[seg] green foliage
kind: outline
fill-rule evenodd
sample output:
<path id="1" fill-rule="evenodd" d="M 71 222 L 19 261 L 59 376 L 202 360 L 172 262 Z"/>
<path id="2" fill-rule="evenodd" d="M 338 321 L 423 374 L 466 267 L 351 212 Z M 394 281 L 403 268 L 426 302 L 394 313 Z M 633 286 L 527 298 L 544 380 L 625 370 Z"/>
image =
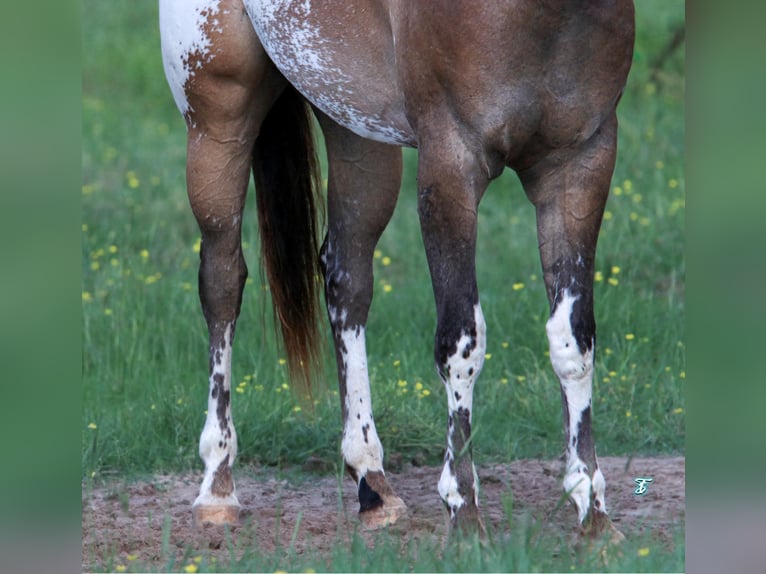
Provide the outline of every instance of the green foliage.
<path id="1" fill-rule="evenodd" d="M 89 2 L 84 14 L 82 245 L 83 249 L 83 472 L 88 475 L 197 468 L 196 442 L 206 411 L 206 330 L 195 292 L 199 234 L 185 198 L 185 128 L 167 90 L 161 65 L 155 5 L 125 2 L 105 4 Z M 600 454 L 676 453 L 684 450 L 684 200 L 683 50 L 677 50 L 655 70 L 650 68 L 684 18 L 681 2 L 641 2 L 637 10 L 638 32 L 634 67 L 620 109 L 620 152 L 597 255 L 596 304 L 600 335 L 593 403 Z M 514 175 L 507 171 L 489 190 L 481 206 L 477 272 L 488 329 L 488 355 L 476 394 L 474 449 L 477 461 L 556 456 L 561 450 L 560 393 L 548 361 L 544 327 L 548 309 L 539 269 L 533 210 Z M 416 151 L 406 150 L 403 191 L 392 222 L 382 238 L 375 259 L 375 295 L 367 332 L 376 419 L 388 456 L 436 464 L 442 453 L 446 406 L 432 363 L 432 340 L 435 323 L 431 289 L 417 222 L 415 184 Z M 329 335 L 324 382 L 315 393 L 314 410 L 294 400 L 274 337 L 261 278 L 254 272 L 248 282 L 234 352 L 234 417 L 240 437 L 240 463 L 295 464 L 312 455 L 333 461 L 339 445 L 340 419 Z M 257 233 L 254 214 L 247 212 L 243 238 L 251 269 L 257 269 Z"/>

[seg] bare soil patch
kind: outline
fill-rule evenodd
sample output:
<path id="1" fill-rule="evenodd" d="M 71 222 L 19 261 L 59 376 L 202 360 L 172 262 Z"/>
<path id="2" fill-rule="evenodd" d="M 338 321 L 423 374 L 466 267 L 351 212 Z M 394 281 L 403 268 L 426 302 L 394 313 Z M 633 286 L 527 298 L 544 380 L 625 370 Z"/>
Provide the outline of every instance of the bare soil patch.
<path id="1" fill-rule="evenodd" d="M 117 480 L 82 492 L 82 566 L 84 571 L 103 570 L 110 555 L 117 564 L 127 564 L 130 558 L 144 564 L 164 564 L 173 553 L 180 561 L 191 550 L 196 554 L 206 554 L 224 562 L 230 559 L 223 527 L 194 528 L 191 507 L 197 493 L 202 473 L 181 475 L 159 475 L 142 482 L 125 483 Z M 238 496 L 241 503 L 240 524 L 229 531 L 236 548 L 258 549 L 266 553 L 288 545 L 295 533 L 295 552 L 330 551 L 339 538 L 361 529 L 357 515 L 358 504 L 352 479 L 312 473 L 278 473 L 273 469 L 252 467 L 235 468 Z M 636 458 L 604 457 L 599 460 L 607 482 L 607 506 L 614 523 L 626 536 L 651 529 L 661 540 L 670 538 L 678 528 L 683 529 L 685 514 L 685 461 L 684 457 Z M 567 504 L 561 505 L 560 461 L 520 460 L 507 464 L 492 464 L 479 467 L 483 520 L 492 531 L 501 534 L 510 530 L 503 503 L 513 494 L 512 520 L 539 519 L 544 527 L 566 533 L 575 531 L 575 511 Z M 393 527 L 406 537 L 445 537 L 448 531 L 445 511 L 436 490 L 441 469 L 437 467 L 407 467 L 398 473 L 386 473 L 393 487 L 408 506 L 408 517 Z M 634 495 L 636 477 L 652 477 L 645 495 Z M 373 544 L 374 533 L 362 533 Z M 163 531 L 166 536 L 166 547 L 163 551 Z"/>

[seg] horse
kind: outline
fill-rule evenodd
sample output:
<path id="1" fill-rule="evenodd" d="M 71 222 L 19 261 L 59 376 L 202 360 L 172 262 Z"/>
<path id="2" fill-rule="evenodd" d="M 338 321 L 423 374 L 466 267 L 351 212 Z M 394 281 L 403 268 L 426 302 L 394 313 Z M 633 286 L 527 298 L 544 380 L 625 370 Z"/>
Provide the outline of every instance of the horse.
<path id="1" fill-rule="evenodd" d="M 476 282 L 475 261 L 478 206 L 490 181 L 508 167 L 516 172 L 536 212 L 539 251 L 550 310 L 546 328 L 552 367 L 560 382 L 565 442 L 564 490 L 576 510 L 578 529 L 596 534 L 614 529 L 607 512 L 604 477 L 598 463 L 592 429 L 592 383 L 596 337 L 593 290 L 596 244 L 616 158 L 617 108 L 632 62 L 635 17 L 632 0 L 433 0 L 425 3 L 400 0 L 160 0 L 161 52 L 167 81 L 187 127 L 187 184 L 189 201 L 201 233 L 199 296 L 209 335 L 208 413 L 198 446 L 206 471 L 192 509 L 195 523 L 237 523 L 240 508 L 231 471 L 237 452 L 237 436 L 231 414 L 231 364 L 233 340 L 248 271 L 240 243 L 242 217 L 251 170 L 255 183 L 262 259 L 292 378 L 309 384 L 318 359 L 318 309 L 322 279 L 336 357 L 343 421 L 341 448 L 344 463 L 357 488 L 361 523 L 371 529 L 394 523 L 408 512 L 384 473 L 383 450 L 373 417 L 364 333 L 373 292 L 372 254 L 397 202 L 402 172 L 402 146 L 418 148 L 417 208 L 436 304 L 435 366 L 446 392 L 448 410 L 445 457 L 437 488 L 449 515 L 450 530 L 482 531 L 477 476 L 472 457 L 473 390 L 486 357 L 486 328 Z M 320 246 L 318 215 L 324 208 L 312 127 L 315 116 L 327 148 L 326 234 Z"/>

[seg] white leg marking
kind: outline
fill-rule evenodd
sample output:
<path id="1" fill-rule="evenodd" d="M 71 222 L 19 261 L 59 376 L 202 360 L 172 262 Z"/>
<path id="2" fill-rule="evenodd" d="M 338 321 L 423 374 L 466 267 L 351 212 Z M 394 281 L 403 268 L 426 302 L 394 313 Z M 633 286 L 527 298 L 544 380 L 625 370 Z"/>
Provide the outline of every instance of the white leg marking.
<path id="1" fill-rule="evenodd" d="M 209 382 L 208 409 L 206 420 L 200 439 L 199 453 L 205 464 L 205 475 L 198 496 L 193 506 L 210 504 L 240 506 L 234 490 L 225 498 L 214 495 L 211 490 L 217 469 L 226 461 L 229 467 L 233 465 L 237 452 L 237 436 L 231 416 L 231 368 L 232 346 L 232 323 L 226 327 L 223 346 L 213 352 L 213 367 Z M 225 409 L 219 409 L 219 401 L 226 401 Z"/>
<path id="2" fill-rule="evenodd" d="M 345 401 L 347 416 L 345 421 L 341 448 L 344 459 L 358 474 L 359 480 L 370 471 L 383 471 L 383 449 L 377 433 L 373 417 L 367 361 L 365 334 L 365 329 L 360 326 L 352 329 L 345 329 L 341 336 L 345 349 L 342 354 L 345 371 L 346 394 Z M 341 315 L 346 314 L 345 309 Z"/>
<path id="3" fill-rule="evenodd" d="M 606 511 L 604 500 L 605 481 L 600 470 L 596 470 L 591 481 L 589 472 L 594 470 L 588 468 L 578 455 L 577 447 L 572 438 L 577 437 L 583 413 L 591 404 L 592 392 L 593 358 L 593 346 L 582 354 L 572 331 L 570 318 L 573 306 L 577 298 L 572 296 L 569 291 L 565 291 L 555 311 L 546 324 L 546 330 L 549 341 L 551 363 L 564 391 L 568 407 L 569 419 L 566 472 L 563 484 L 564 490 L 570 494 L 578 509 L 578 518 L 581 523 L 587 515 L 590 505 L 591 488 L 595 492 L 601 506 L 601 510 Z"/>
<path id="4" fill-rule="evenodd" d="M 447 393 L 450 421 L 448 433 L 444 467 L 438 485 L 439 494 L 449 507 L 452 514 L 466 503 L 463 497 L 459 492 L 457 477 L 454 472 L 454 463 L 456 456 L 460 454 L 454 452 L 453 436 L 456 431 L 460 411 L 467 411 L 469 424 L 472 420 L 472 399 L 474 385 L 483 367 L 486 349 L 486 325 L 480 305 L 478 302 L 474 308 L 474 317 L 476 329 L 475 339 L 468 333 L 463 334 L 457 344 L 457 352 L 449 357 L 443 373 L 439 373 Z M 472 461 L 473 479 L 473 494 L 474 502 L 478 507 L 478 478 Z"/>

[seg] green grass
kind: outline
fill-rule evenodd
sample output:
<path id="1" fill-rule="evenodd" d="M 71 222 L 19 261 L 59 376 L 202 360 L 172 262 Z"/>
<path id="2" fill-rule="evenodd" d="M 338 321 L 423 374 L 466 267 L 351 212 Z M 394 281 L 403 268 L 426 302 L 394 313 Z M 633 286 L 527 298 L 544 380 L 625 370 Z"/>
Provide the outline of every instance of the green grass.
<path id="1" fill-rule="evenodd" d="M 370 546 L 357 532 L 338 532 L 339 543 L 324 555 L 296 551 L 292 540 L 285 540 L 268 554 L 254 550 L 253 533 L 246 524 L 239 531 L 237 544 L 227 535 L 224 545 L 231 559 L 223 560 L 203 550 L 187 550 L 180 561 L 171 548 L 165 549 L 157 561 L 151 564 L 116 557 L 104 564 L 103 571 L 115 571 L 119 565 L 129 572 L 182 572 L 189 566 L 196 566 L 198 572 L 403 572 L 567 572 L 571 571 L 594 572 L 655 572 L 684 570 L 684 554 L 683 533 L 679 530 L 664 544 L 651 534 L 633 536 L 616 548 L 607 549 L 606 562 L 598 550 L 601 546 L 573 548 L 568 537 L 551 535 L 530 522 L 513 526 L 509 533 L 498 539 L 491 532 L 487 542 L 481 543 L 474 537 L 459 538 L 455 543 L 446 545 L 437 538 L 406 539 L 387 531 L 376 533 Z M 162 538 L 170 540 L 169 528 L 166 524 Z"/>
<path id="2" fill-rule="evenodd" d="M 82 473 L 86 480 L 201 468 L 196 446 L 206 407 L 207 334 L 196 293 L 198 231 L 184 192 L 185 130 L 162 74 L 155 2 L 86 2 L 83 11 L 82 241 L 83 289 Z M 619 155 L 597 257 L 596 314 L 600 337 L 594 388 L 594 423 L 599 455 L 682 454 L 685 435 L 684 256 L 685 183 L 684 172 L 684 51 L 678 49 L 653 76 L 651 66 L 685 16 L 682 1 L 642 0 L 638 4 L 636 58 L 621 106 Z M 533 211 L 513 173 L 507 172 L 492 185 L 481 206 L 477 268 L 482 304 L 488 325 L 488 358 L 475 392 L 474 453 L 477 464 L 526 457 L 556 457 L 562 448 L 560 392 L 546 354 L 545 324 L 548 307 L 541 278 Z M 442 459 L 447 404 L 431 361 L 435 311 L 417 219 L 415 185 L 416 152 L 406 149 L 404 183 L 396 214 L 380 242 L 375 271 L 376 292 L 367 333 L 376 421 L 387 454 L 434 464 Z M 283 466 L 302 462 L 310 455 L 336 461 L 342 427 L 328 336 L 324 376 L 313 412 L 297 409 L 268 317 L 260 279 L 255 271 L 247 285 L 234 351 L 233 375 L 242 392 L 234 392 L 233 415 L 239 437 L 239 462 Z M 251 270 L 257 269 L 257 233 L 252 196 L 245 217 L 243 236 Z M 526 569 L 522 562 L 504 562 L 501 550 L 479 561 L 453 562 L 456 569 Z M 629 569 L 674 569 L 645 559 L 631 564 Z M 445 569 L 448 562 L 417 562 L 416 570 Z M 333 569 L 357 568 L 338 557 Z M 368 562 L 383 570 L 389 562 Z M 570 566 L 552 562 L 552 570 Z"/>

